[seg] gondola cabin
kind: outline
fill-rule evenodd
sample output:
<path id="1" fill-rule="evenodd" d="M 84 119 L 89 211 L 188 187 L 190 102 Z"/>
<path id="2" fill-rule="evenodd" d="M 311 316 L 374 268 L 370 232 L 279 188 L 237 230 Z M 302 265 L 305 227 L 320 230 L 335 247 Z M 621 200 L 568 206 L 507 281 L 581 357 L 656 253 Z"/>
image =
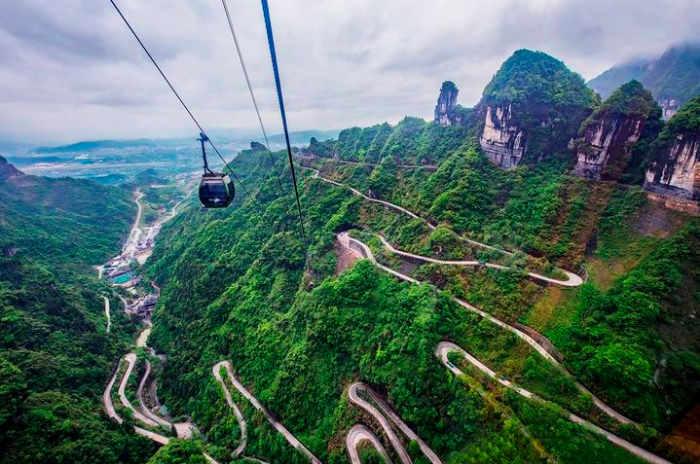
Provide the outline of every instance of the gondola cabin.
<path id="1" fill-rule="evenodd" d="M 210 172 L 203 175 L 199 187 L 199 197 L 200 201 L 205 208 L 224 208 L 229 206 L 235 198 L 235 188 L 233 182 L 227 174 Z"/>

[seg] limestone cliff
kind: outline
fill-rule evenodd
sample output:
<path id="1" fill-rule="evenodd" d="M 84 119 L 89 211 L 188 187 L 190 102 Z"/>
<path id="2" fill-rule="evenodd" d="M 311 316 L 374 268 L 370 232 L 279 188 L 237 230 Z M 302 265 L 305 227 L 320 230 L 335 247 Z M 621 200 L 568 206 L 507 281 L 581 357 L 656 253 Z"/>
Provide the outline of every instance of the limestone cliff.
<path id="1" fill-rule="evenodd" d="M 588 126 L 585 131 L 582 144 L 577 147 L 577 163 L 574 168 L 574 174 L 580 177 L 584 177 L 593 179 L 618 180 L 621 174 L 632 147 L 640 138 L 643 121 L 637 119 L 621 118 L 604 118 L 599 122 Z M 608 167 L 607 173 L 602 172 Z"/>
<path id="2" fill-rule="evenodd" d="M 584 122 L 580 131 L 580 138 L 573 143 L 577 158 L 574 173 L 578 176 L 594 179 L 613 180 L 620 180 L 632 157 L 632 151 L 635 144 L 642 136 L 645 125 L 650 118 L 657 124 L 662 110 L 655 105 L 652 95 L 638 81 L 631 81 L 613 93 L 611 97 Z"/>
<path id="3" fill-rule="evenodd" d="M 480 143 L 483 150 L 490 159 L 501 168 L 506 169 L 517 167 L 521 160 L 525 151 L 525 139 L 523 130 L 519 128 L 518 124 L 513 121 L 513 109 L 512 104 L 504 107 L 500 106 L 491 107 L 487 105 L 483 129 L 480 138 Z"/>
<path id="4" fill-rule="evenodd" d="M 659 137 L 656 156 L 646 173 L 644 187 L 649 192 L 652 199 L 661 200 L 671 207 L 700 215 L 700 96 L 693 99 L 674 116 Z"/>
<path id="5" fill-rule="evenodd" d="M 502 169 L 512 169 L 523 163 L 534 164 L 548 157 L 568 152 L 568 143 L 575 137 L 582 122 L 592 111 L 596 101 L 593 92 L 586 87 L 582 78 L 568 69 L 562 62 L 544 53 L 518 49 L 502 66 L 485 89 L 482 99 L 475 109 L 476 116 L 479 120 L 479 141 L 485 154 Z"/>
<path id="6" fill-rule="evenodd" d="M 466 123 L 466 109 L 456 103 L 459 90 L 453 82 L 449 81 L 445 81 L 441 87 L 440 92 L 434 112 L 434 122 L 441 126 L 460 125 Z"/>

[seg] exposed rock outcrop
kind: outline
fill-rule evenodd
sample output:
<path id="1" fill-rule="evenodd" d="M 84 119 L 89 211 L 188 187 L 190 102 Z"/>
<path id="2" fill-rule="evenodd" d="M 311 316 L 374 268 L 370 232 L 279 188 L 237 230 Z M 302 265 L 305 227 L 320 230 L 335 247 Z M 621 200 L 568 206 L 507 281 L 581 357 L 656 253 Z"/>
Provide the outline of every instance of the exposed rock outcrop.
<path id="1" fill-rule="evenodd" d="M 445 81 L 442 85 L 435 109 L 434 114 L 434 122 L 442 126 L 459 125 L 464 123 L 466 118 L 466 109 L 456 103 L 459 90 L 453 82 L 449 81 Z"/>
<path id="2" fill-rule="evenodd" d="M 434 122 L 443 126 L 448 126 L 452 124 L 450 116 L 456 105 L 459 90 L 452 81 L 445 81 L 442 85 L 435 109 L 434 114 Z"/>
<path id="3" fill-rule="evenodd" d="M 493 108 L 490 106 L 486 107 L 486 113 L 484 123 L 484 127 L 480 139 L 480 144 L 483 150 L 490 159 L 501 168 L 506 169 L 510 169 L 518 166 L 524 154 L 526 147 L 526 143 L 523 130 L 518 127 L 512 120 L 512 115 L 513 109 L 511 105 L 504 107 L 498 106 Z"/>
<path id="4" fill-rule="evenodd" d="M 577 163 L 574 168 L 574 174 L 580 177 L 584 177 L 593 179 L 618 180 L 624 168 L 623 163 L 628 156 L 634 143 L 638 141 L 641 134 L 643 121 L 637 119 L 619 118 L 606 118 L 597 123 L 589 125 L 585 131 L 582 145 L 577 146 Z M 608 168 L 607 173 L 603 174 L 604 168 Z"/>
<path id="5" fill-rule="evenodd" d="M 676 115 L 680 107 L 680 103 L 677 99 L 671 98 L 666 98 L 658 100 L 659 105 L 662 109 L 663 113 L 663 120 L 668 121 L 674 116 Z"/>
<path id="6" fill-rule="evenodd" d="M 578 159 L 573 171 L 577 176 L 594 179 L 613 180 L 620 180 L 631 158 L 634 145 L 642 136 L 646 121 L 651 118 L 658 124 L 661 111 L 655 104 L 652 96 L 638 81 L 631 81 L 620 88 L 597 110 L 584 122 L 580 131 L 581 138 L 572 143 Z"/>
<path id="7" fill-rule="evenodd" d="M 483 97 L 474 112 L 480 123 L 479 140 L 484 153 L 502 169 L 512 169 L 524 163 L 533 164 L 558 153 L 568 154 L 568 144 L 576 135 L 583 120 L 590 115 L 596 102 L 593 92 L 586 87 L 582 78 L 568 69 L 562 62 L 544 53 L 518 49 L 501 67 L 484 91 Z"/>
<path id="8" fill-rule="evenodd" d="M 700 214 L 700 95 L 692 100 L 674 116 L 659 137 L 656 156 L 650 168 L 646 173 L 644 187 L 650 194 L 651 199 L 664 201 L 667 206 L 695 214 Z"/>

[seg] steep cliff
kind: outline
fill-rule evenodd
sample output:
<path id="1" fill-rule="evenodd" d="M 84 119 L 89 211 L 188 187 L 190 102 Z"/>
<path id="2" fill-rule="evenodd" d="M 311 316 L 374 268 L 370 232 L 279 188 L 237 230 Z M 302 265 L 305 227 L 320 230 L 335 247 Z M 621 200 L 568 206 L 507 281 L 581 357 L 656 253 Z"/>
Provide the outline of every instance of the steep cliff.
<path id="1" fill-rule="evenodd" d="M 650 193 L 650 198 L 664 201 L 667 206 L 700 215 L 700 96 L 697 96 L 679 111 L 671 120 L 661 134 L 655 146 L 656 150 L 656 156 L 650 168 L 646 173 L 644 187 Z"/>
<path id="2" fill-rule="evenodd" d="M 606 99 L 617 87 L 631 79 L 639 80 L 652 94 L 662 108 L 664 120 L 668 120 L 677 113 L 678 109 L 696 95 L 700 93 L 700 43 L 688 43 L 672 46 L 659 57 L 647 60 L 637 60 L 619 65 L 614 67 L 588 82 L 589 86 Z"/>
<path id="3" fill-rule="evenodd" d="M 434 112 L 434 123 L 442 126 L 461 125 L 466 123 L 466 117 L 469 111 L 457 103 L 457 98 L 459 90 L 453 82 L 449 81 L 445 81 L 442 85 Z"/>
<path id="4" fill-rule="evenodd" d="M 578 176 L 594 179 L 613 180 L 620 180 L 630 161 L 635 143 L 642 137 L 647 120 L 652 119 L 652 125 L 657 126 L 662 110 L 656 105 L 650 92 L 644 89 L 641 83 L 632 80 L 613 93 L 611 97 L 584 122 L 579 133 L 580 138 L 573 143 L 577 158 L 574 173 Z"/>
<path id="5" fill-rule="evenodd" d="M 560 61 L 544 53 L 525 50 L 518 50 L 505 62 L 484 91 L 483 97 L 476 110 L 481 126 L 479 133 L 480 145 L 489 158 L 502 169 L 514 168 L 523 163 L 533 164 L 545 157 L 566 152 L 569 141 L 576 135 L 581 123 L 591 112 L 596 103 L 596 97 L 578 74 L 572 72 Z"/>

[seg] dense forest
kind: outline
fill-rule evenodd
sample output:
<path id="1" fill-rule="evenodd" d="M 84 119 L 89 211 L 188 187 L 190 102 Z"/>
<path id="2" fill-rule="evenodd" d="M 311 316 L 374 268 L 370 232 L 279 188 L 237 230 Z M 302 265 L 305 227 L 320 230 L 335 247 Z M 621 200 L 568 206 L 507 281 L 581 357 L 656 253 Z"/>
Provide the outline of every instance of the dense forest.
<path id="1" fill-rule="evenodd" d="M 101 397 L 107 374 L 133 334 L 133 326 L 122 311 L 113 311 L 113 332 L 106 334 L 103 296 L 108 296 L 114 308 L 119 307 L 119 300 L 99 281 L 93 266 L 105 261 L 118 251 L 136 213 L 129 190 L 102 186 L 88 181 L 25 176 L 3 161 L 0 161 L 0 171 L 7 175 L 0 177 L 0 313 L 0 378 L 0 463 L 144 463 L 155 450 L 151 442 L 109 421 L 102 412 Z"/>

